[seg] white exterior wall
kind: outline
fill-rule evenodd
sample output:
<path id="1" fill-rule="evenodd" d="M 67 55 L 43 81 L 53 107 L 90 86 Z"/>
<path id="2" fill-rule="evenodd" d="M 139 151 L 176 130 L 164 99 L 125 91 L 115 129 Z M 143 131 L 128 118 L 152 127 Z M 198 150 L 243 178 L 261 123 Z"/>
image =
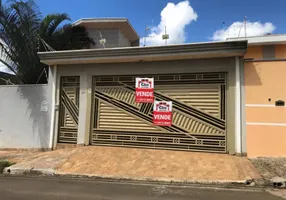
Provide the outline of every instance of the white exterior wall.
<path id="1" fill-rule="evenodd" d="M 49 148 L 50 137 L 51 107 L 51 91 L 48 85 L 16 85 L 8 86 L 0 86 L 0 149 L 19 148 Z"/>

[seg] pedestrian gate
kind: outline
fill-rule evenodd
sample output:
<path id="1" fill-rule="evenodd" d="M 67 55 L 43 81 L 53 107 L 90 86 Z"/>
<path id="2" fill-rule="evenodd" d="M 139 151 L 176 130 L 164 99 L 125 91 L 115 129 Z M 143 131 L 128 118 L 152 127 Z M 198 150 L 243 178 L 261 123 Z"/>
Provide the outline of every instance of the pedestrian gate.
<path id="1" fill-rule="evenodd" d="M 59 125 L 59 131 L 58 142 L 69 143 L 77 143 L 78 118 L 79 114 L 79 95 L 80 77 L 78 76 L 76 77 L 61 77 L 60 98 L 60 104 Z"/>

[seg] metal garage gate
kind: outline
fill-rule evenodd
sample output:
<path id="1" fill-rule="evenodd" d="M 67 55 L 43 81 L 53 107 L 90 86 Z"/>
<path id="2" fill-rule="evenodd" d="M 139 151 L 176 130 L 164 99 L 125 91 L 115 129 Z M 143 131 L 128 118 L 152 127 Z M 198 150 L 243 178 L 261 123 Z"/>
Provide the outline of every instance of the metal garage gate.
<path id="1" fill-rule="evenodd" d="M 78 120 L 79 110 L 79 97 L 80 77 L 78 76 L 74 77 L 61 77 L 60 94 L 60 102 L 59 123 L 59 131 L 58 142 L 65 143 L 77 143 Z"/>
<path id="2" fill-rule="evenodd" d="M 214 152 L 226 152 L 226 85 L 226 79 L 227 73 L 198 73 L 196 74 L 175 74 L 153 75 L 123 76 L 103 76 L 93 77 L 93 89 L 94 93 L 93 104 L 91 143 L 95 145 L 142 147 L 164 149 L 184 150 Z M 158 100 L 173 101 L 173 125 L 170 127 L 157 127 L 152 125 L 152 114 L 153 104 L 135 103 L 135 77 L 154 77 L 155 85 L 155 98 Z"/>

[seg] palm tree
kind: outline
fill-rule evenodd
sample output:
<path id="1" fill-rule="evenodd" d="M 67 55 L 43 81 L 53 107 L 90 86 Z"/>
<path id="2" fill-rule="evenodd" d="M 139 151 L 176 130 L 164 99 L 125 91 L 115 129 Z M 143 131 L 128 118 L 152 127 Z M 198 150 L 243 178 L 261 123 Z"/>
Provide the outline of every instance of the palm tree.
<path id="1" fill-rule="evenodd" d="M 60 26 L 64 21 L 71 20 L 67 14 L 52 14 L 43 18 L 37 6 L 33 0 L 21 1 L 23 0 L 10 0 L 7 5 L 3 5 L 1 0 L 0 1 L 0 62 L 4 64 L 11 72 L 15 74 L 19 82 L 24 84 L 43 83 L 47 81 L 45 76 L 39 78 L 43 71 L 47 66 L 41 63 L 36 52 L 45 50 L 44 46 L 40 42 L 40 38 L 47 42 L 53 49 L 57 50 L 78 49 L 87 48 L 90 44 L 94 44 L 93 40 L 89 37 L 84 27 L 75 27 L 69 24 L 67 24 L 61 27 Z"/>
<path id="2" fill-rule="evenodd" d="M 43 66 L 41 66 L 39 59 L 37 55 L 37 41 L 38 31 L 40 27 L 41 20 L 41 16 L 34 2 L 30 1 L 24 2 L 10 1 L 8 6 L 3 5 L 1 1 L 0 14 L 0 40 L 1 56 L 0 60 L 9 70 L 15 74 L 21 83 L 35 83 L 35 81 L 31 79 L 31 74 L 37 74 L 43 70 Z"/>
<path id="3" fill-rule="evenodd" d="M 85 27 L 81 26 L 73 26 L 70 24 L 66 24 L 62 27 L 58 28 L 60 24 L 67 20 L 71 20 L 70 19 L 68 15 L 64 13 L 65 14 L 55 14 L 47 15 L 43 20 L 41 23 L 40 33 L 40 37 L 52 47 L 53 49 L 58 50 L 68 50 L 88 48 L 90 44 L 94 45 L 95 43 L 88 35 L 86 30 Z"/>

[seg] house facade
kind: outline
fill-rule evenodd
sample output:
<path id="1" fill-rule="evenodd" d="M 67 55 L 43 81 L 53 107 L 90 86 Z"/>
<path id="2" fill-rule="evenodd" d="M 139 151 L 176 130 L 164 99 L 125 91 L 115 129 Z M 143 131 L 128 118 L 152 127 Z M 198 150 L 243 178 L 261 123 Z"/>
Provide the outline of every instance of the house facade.
<path id="1" fill-rule="evenodd" d="M 244 154 L 241 127 L 241 118 L 243 110 L 241 104 L 241 70 L 244 63 L 243 59 L 247 46 L 247 41 L 217 42 L 147 47 L 139 47 L 139 37 L 127 20 L 108 19 L 86 19 L 81 21 L 93 28 L 91 34 L 100 45 L 91 49 L 71 51 L 43 52 L 39 53 L 41 61 L 50 66 L 51 85 L 54 92 L 52 107 L 56 108 L 52 115 L 53 126 L 51 130 L 52 140 L 52 147 L 56 147 L 58 143 L 63 143 L 83 145 L 98 145 L 177 150 Z M 154 92 L 156 100 L 173 101 L 173 112 L 172 127 L 153 126 L 152 121 L 153 103 L 135 103 L 135 77 L 154 78 Z M 108 28 L 97 29 L 95 24 L 100 22 L 100 27 L 107 27 L 111 23 L 116 23 L 116 31 L 112 28 L 115 38 L 120 39 L 122 35 L 130 41 L 124 43 L 125 47 L 119 42 L 111 39 L 111 48 L 107 48 L 111 36 L 107 35 L 107 39 L 103 33 L 111 33 Z"/>
<path id="2" fill-rule="evenodd" d="M 41 140 L 36 145 L 31 144 L 26 148 L 38 148 L 53 149 L 61 144 L 70 145 L 93 145 L 176 150 L 224 153 L 240 155 L 246 155 L 250 157 L 267 156 L 286 156 L 286 110 L 284 102 L 286 97 L 284 79 L 286 57 L 286 37 L 270 35 L 261 37 L 238 38 L 231 38 L 226 41 L 146 47 L 139 46 L 139 36 L 126 18 L 107 18 L 103 19 L 81 19 L 73 24 L 85 26 L 96 45 L 84 50 L 56 51 L 52 52 L 39 52 L 40 61 L 49 65 L 49 84 L 40 89 L 49 93 L 28 101 L 34 114 L 33 122 L 39 122 L 40 116 L 44 115 L 42 125 L 32 129 L 34 132 L 38 130 Z M 169 101 L 173 102 L 172 119 L 172 127 L 156 126 L 152 123 L 153 103 L 135 103 L 135 81 L 137 77 L 154 79 L 154 92 L 155 100 L 164 101 Z M 1 134 L 11 133 L 7 120 L 3 125 L 5 129 Z M 7 149 L 10 139 L 4 142 Z M 20 92 L 20 98 L 31 95 L 24 95 Z M 14 92 L 22 91 L 16 88 Z M 36 101 L 41 98 L 42 103 Z M 7 88 L 1 91 L 8 92 Z M 33 134 L 34 139 L 38 133 Z M 15 136 L 13 141 L 18 140 Z"/>

